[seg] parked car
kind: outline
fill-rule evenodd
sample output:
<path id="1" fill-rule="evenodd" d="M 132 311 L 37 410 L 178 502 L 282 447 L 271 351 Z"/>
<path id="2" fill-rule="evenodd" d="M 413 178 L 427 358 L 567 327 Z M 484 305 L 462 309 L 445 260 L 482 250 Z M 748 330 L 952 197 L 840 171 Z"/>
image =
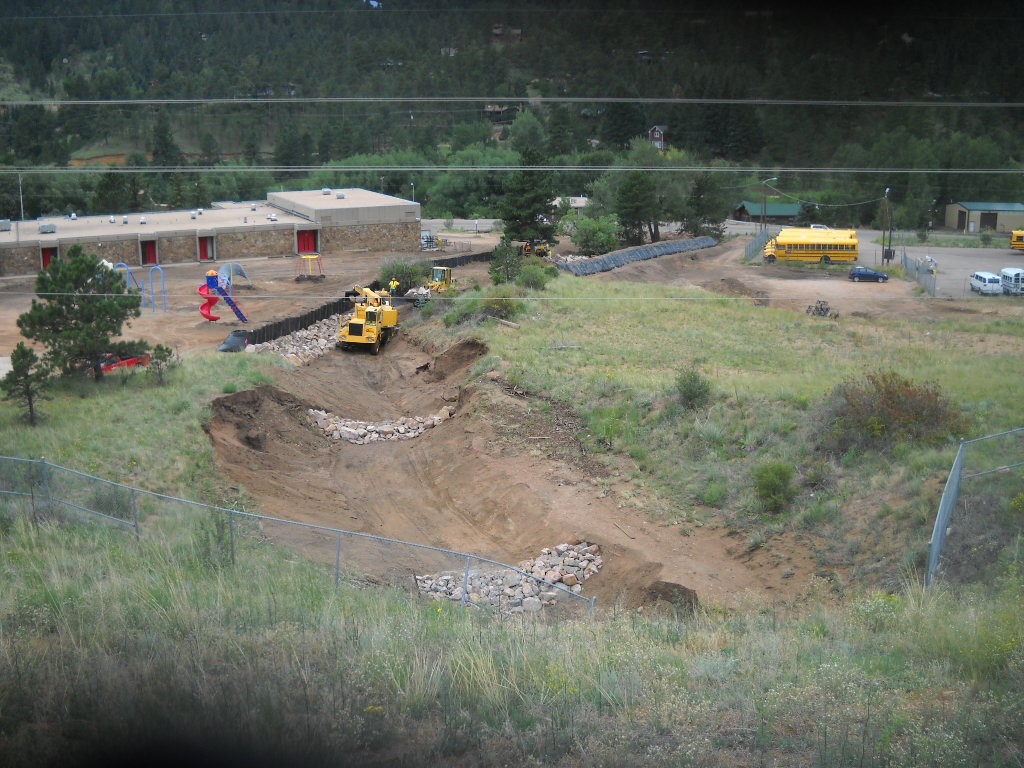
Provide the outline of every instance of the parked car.
<path id="1" fill-rule="evenodd" d="M 972 274 L 970 278 L 970 289 L 983 295 L 987 294 L 994 295 L 1001 295 L 1003 292 L 1000 276 L 990 272 L 980 271 Z"/>
<path id="2" fill-rule="evenodd" d="M 848 276 L 850 280 L 855 282 L 866 281 L 885 282 L 890 278 L 887 274 L 867 267 L 859 266 L 855 266 L 850 271 Z"/>
<path id="3" fill-rule="evenodd" d="M 109 353 L 101 357 L 100 364 L 101 370 L 106 374 L 118 369 L 130 369 L 140 366 L 147 366 L 150 360 L 150 355 L 146 353 L 135 355 L 117 355 Z"/>

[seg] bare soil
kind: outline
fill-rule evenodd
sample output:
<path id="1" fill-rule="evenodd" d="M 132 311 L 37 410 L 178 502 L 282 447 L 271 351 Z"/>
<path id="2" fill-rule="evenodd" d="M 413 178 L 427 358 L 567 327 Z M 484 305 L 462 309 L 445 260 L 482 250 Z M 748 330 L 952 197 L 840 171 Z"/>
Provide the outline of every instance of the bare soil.
<path id="1" fill-rule="evenodd" d="M 561 542 L 584 540 L 601 545 L 606 566 L 584 589 L 606 606 L 614 600 L 634 605 L 654 602 L 678 585 L 694 591 L 702 602 L 733 606 L 750 601 L 789 603 L 804 594 L 819 567 L 807 542 L 794 535 L 780 535 L 752 553 L 740 538 L 713 526 L 687 528 L 650 522 L 645 501 L 625 480 L 626 472 L 589 458 L 574 437 L 578 429 L 570 412 L 550 406 L 543 415 L 526 396 L 499 379 L 469 379 L 473 364 L 486 350 L 476 342 L 463 342 L 450 349 L 422 349 L 401 333 L 378 355 L 334 352 L 298 369 L 281 371 L 273 385 L 217 399 L 207 430 L 216 451 L 219 472 L 250 495 L 264 514 L 432 545 L 515 563 Z M 253 286 L 237 280 L 236 299 L 251 320 L 246 327 L 224 306 L 221 321 L 209 322 L 200 317 L 197 290 L 209 265 L 193 264 L 166 268 L 167 312 L 146 309 L 125 335 L 175 347 L 183 355 L 214 348 L 235 328 L 252 327 L 323 304 L 358 283 L 370 283 L 386 260 L 421 258 L 423 254 L 364 253 L 324 260 L 325 281 L 297 282 L 292 259 L 259 259 L 243 262 Z M 588 279 L 692 285 L 803 313 L 807 305 L 826 298 L 838 313 L 880 319 L 973 310 L 947 302 L 921 301 L 910 283 L 864 284 L 781 265 L 742 266 L 742 240 L 707 250 L 645 261 Z M 413 440 L 362 445 L 330 442 L 307 425 L 305 409 L 313 407 L 365 421 L 436 413 L 444 404 L 456 404 L 455 417 Z M 14 319 L 30 306 L 32 279 L 0 280 L 0 349 L 9 350 L 20 340 Z M 485 263 L 458 268 L 460 282 L 487 284 Z M 464 238 L 480 250 L 492 244 L 479 235 Z"/>

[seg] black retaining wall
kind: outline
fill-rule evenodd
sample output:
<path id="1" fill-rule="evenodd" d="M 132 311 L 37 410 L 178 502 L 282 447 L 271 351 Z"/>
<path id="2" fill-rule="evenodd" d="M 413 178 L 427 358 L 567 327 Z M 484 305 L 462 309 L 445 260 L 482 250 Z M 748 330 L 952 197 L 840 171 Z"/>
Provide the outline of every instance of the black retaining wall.
<path id="1" fill-rule="evenodd" d="M 558 267 L 578 276 L 587 276 L 610 270 L 631 263 L 671 254 L 691 251 L 715 246 L 719 242 L 710 236 L 684 240 L 670 240 L 621 250 L 601 256 L 579 261 L 559 263 Z"/>
<path id="2" fill-rule="evenodd" d="M 302 314 L 281 319 L 248 331 L 247 344 L 265 343 L 309 327 L 315 323 L 336 314 L 344 314 L 352 309 L 353 303 L 350 298 L 345 297 L 327 303 L 317 308 Z M 482 253 L 471 253 L 431 260 L 434 265 L 454 267 L 477 261 L 490 261 L 493 257 L 492 251 Z M 380 289 L 379 284 L 372 283 L 368 286 L 372 289 Z"/>

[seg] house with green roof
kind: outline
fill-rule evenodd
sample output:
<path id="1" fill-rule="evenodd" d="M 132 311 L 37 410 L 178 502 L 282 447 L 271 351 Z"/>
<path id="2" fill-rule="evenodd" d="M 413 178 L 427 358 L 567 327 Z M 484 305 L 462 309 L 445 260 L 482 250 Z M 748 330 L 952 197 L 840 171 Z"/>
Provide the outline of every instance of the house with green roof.
<path id="1" fill-rule="evenodd" d="M 765 202 L 764 207 L 764 223 L 787 224 L 793 223 L 800 211 L 799 203 L 787 203 Z M 733 207 L 731 218 L 740 221 L 751 221 L 760 222 L 762 218 L 762 203 L 753 201 L 743 200 Z"/>
<path id="2" fill-rule="evenodd" d="M 1024 229 L 1024 203 L 990 202 L 967 201 L 951 203 L 945 207 L 944 227 L 967 233 L 988 231 L 1000 233 L 1008 233 L 1015 229 Z"/>

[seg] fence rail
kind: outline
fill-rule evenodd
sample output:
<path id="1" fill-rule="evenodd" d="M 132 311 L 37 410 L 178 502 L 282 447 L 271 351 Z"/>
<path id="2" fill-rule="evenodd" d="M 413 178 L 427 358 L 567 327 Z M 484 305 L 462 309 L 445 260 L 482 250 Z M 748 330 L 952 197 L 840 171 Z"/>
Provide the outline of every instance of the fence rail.
<path id="1" fill-rule="evenodd" d="M 0 456 L 0 513 L 26 514 L 35 519 L 81 519 L 101 521 L 133 532 L 140 540 L 148 524 L 168 515 L 184 516 L 188 511 L 204 514 L 220 529 L 226 557 L 233 563 L 240 549 L 240 536 L 263 537 L 296 550 L 331 573 L 337 586 L 341 581 L 390 585 L 436 599 L 445 599 L 469 606 L 509 613 L 540 611 L 557 614 L 591 612 L 597 599 L 585 596 L 562 584 L 548 582 L 522 569 L 483 556 L 371 534 L 323 526 L 202 503 L 129 486 L 40 460 Z"/>
<path id="2" fill-rule="evenodd" d="M 1024 486 L 1020 473 L 1014 471 L 1024 466 L 1024 450 L 1024 426 L 1014 429 L 961 442 L 951 467 L 939 504 L 929 545 L 925 584 L 930 587 L 937 578 L 963 583 L 987 578 L 1006 548 L 1021 542 L 1021 532 L 1017 517 L 1012 512 L 1013 499 L 1019 497 Z"/>

